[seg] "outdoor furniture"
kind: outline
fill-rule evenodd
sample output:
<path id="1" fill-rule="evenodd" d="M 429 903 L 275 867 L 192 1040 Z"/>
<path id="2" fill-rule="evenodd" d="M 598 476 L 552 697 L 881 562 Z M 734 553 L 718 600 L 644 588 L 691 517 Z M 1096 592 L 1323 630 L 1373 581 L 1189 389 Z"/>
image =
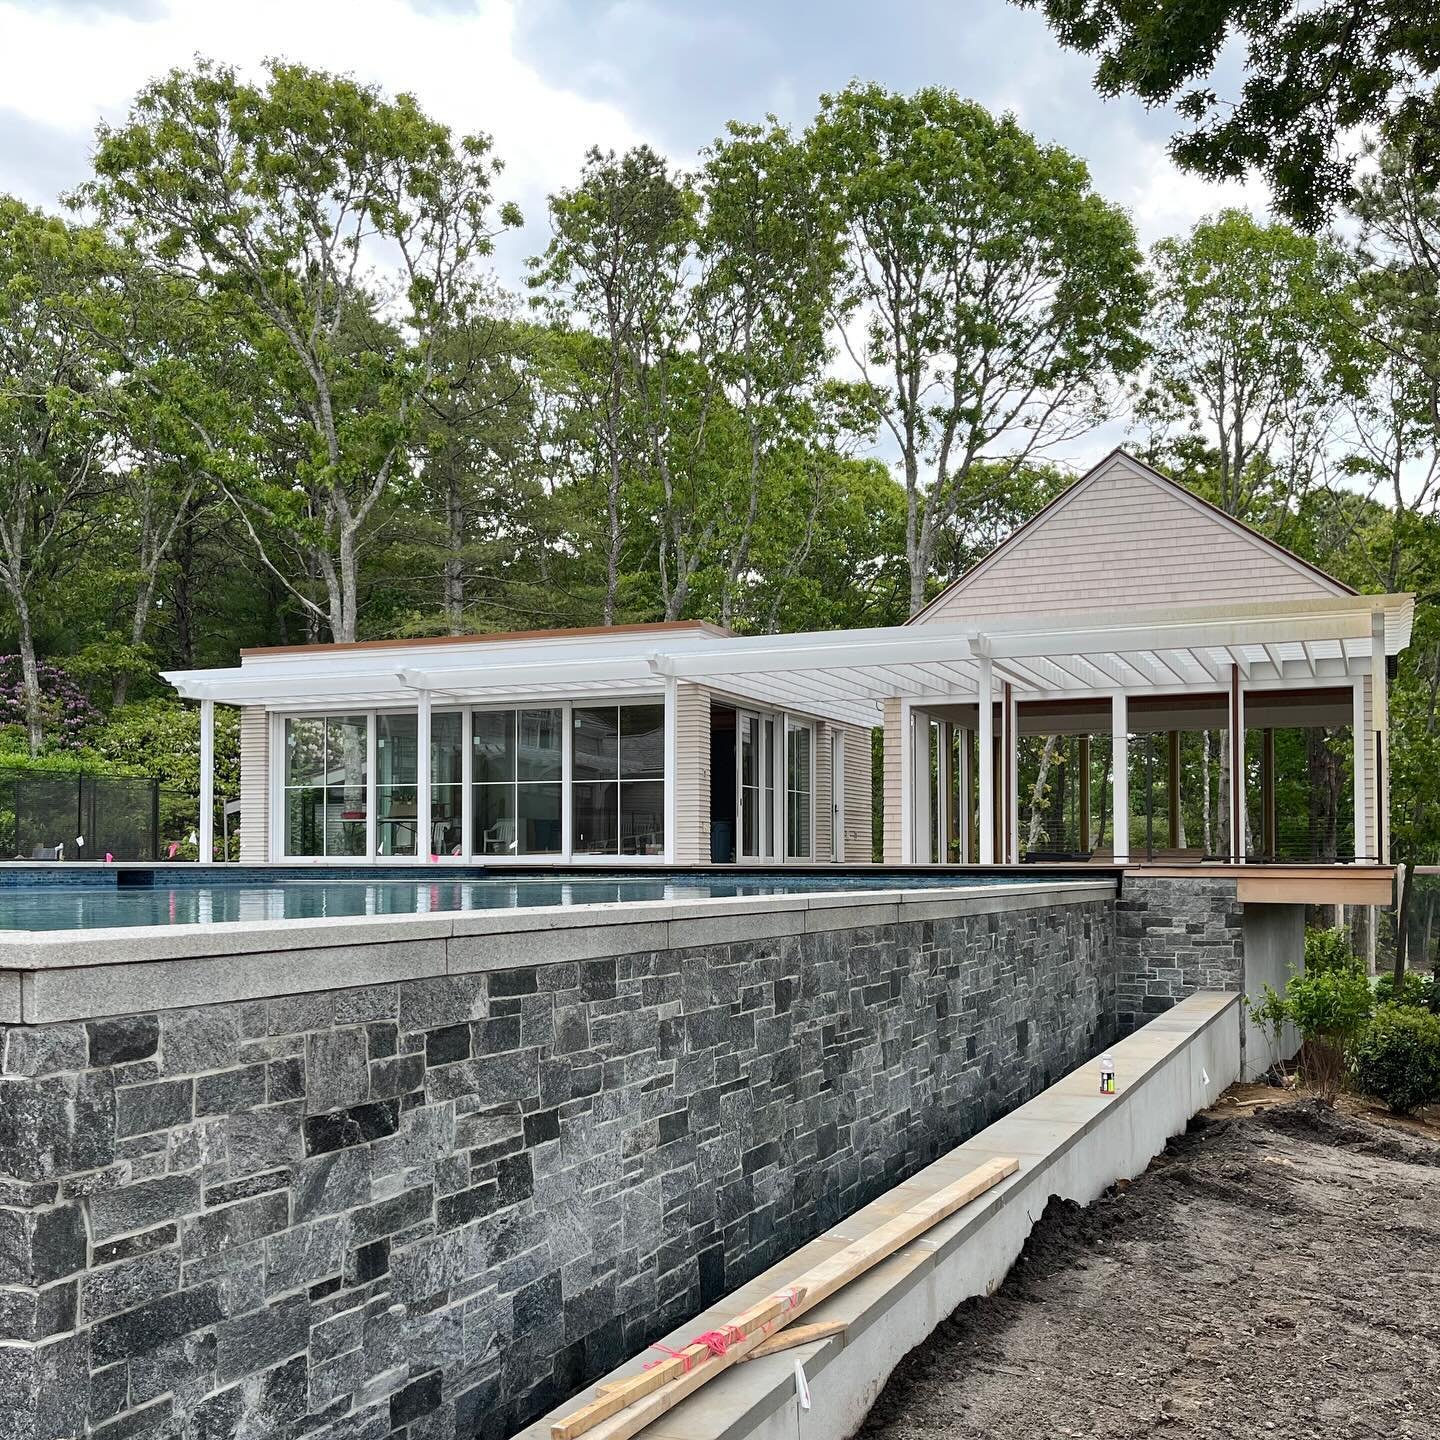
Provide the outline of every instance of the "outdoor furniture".
<path id="1" fill-rule="evenodd" d="M 33 847 L 29 858 L 33 861 L 64 861 L 64 844 L 62 842 L 52 847 L 44 846 Z"/>

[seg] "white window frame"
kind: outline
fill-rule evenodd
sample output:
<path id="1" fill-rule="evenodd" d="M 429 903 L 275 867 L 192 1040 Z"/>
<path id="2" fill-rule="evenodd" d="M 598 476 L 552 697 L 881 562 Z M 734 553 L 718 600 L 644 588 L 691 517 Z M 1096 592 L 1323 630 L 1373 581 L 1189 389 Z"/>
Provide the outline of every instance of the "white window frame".
<path id="1" fill-rule="evenodd" d="M 269 712 L 269 831 L 267 851 L 270 865 L 298 868 L 324 866 L 397 870 L 419 866 L 484 867 L 658 868 L 673 864 L 676 810 L 676 688 L 669 684 L 663 692 L 561 698 L 549 697 L 451 702 L 435 707 L 433 714 L 461 712 L 462 854 L 441 856 L 431 863 L 418 842 L 415 856 L 377 856 L 376 716 L 383 713 L 415 713 L 419 706 L 347 706 L 340 702 L 324 708 L 276 709 Z M 664 706 L 664 847 L 661 855 L 578 854 L 573 851 L 573 713 L 575 709 L 658 704 Z M 561 850 L 552 854 L 479 856 L 473 852 L 472 714 L 476 712 L 517 711 L 529 709 L 560 710 L 562 727 Z M 366 853 L 362 856 L 293 856 L 284 854 L 285 722 L 342 715 L 367 718 Z"/>
<path id="2" fill-rule="evenodd" d="M 818 728 L 815 721 L 787 712 L 782 715 L 782 737 L 779 777 L 781 783 L 776 796 L 782 798 L 781 828 L 777 836 L 784 863 L 816 864 L 816 826 L 815 822 Z M 792 731 L 808 731 L 810 736 L 809 755 L 809 832 L 810 851 L 809 855 L 796 855 L 790 851 L 788 819 L 791 793 L 788 786 L 788 762 L 789 738 Z"/>

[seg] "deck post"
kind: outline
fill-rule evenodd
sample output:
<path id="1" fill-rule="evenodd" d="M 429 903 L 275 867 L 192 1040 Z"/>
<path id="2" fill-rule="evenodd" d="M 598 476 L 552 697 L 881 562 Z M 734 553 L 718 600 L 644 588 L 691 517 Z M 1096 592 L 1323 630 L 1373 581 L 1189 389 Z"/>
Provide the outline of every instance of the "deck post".
<path id="1" fill-rule="evenodd" d="M 1078 737 L 1078 763 L 1079 769 L 1078 802 L 1078 852 L 1087 853 L 1091 850 L 1091 736 L 1087 733 Z"/>
<path id="2" fill-rule="evenodd" d="M 959 741 L 959 770 L 957 805 L 958 857 L 961 864 L 973 863 L 974 855 L 971 841 L 974 786 L 973 734 L 968 730 L 961 727 L 958 731 Z"/>
<path id="3" fill-rule="evenodd" d="M 955 767 L 954 762 L 953 729 L 950 721 L 943 720 L 938 723 L 939 748 L 937 770 L 938 811 L 936 828 L 939 839 L 937 850 L 940 863 L 949 863 L 950 847 L 955 815 L 954 792 Z"/>
<path id="4" fill-rule="evenodd" d="M 1352 772 L 1354 847 L 1354 858 L 1357 863 L 1363 861 L 1368 855 L 1366 778 L 1367 734 L 1364 679 L 1357 676 L 1352 682 Z"/>
<path id="5" fill-rule="evenodd" d="M 665 685 L 663 726 L 664 806 L 664 830 L 663 857 L 666 863 L 674 863 L 677 854 L 678 834 L 678 796 L 679 792 L 678 763 L 679 740 L 678 725 L 678 683 L 674 676 L 666 678 Z M 740 839 L 737 825 L 736 856 L 740 855 Z M 757 772 L 757 781 L 763 794 L 763 777 Z M 763 851 L 763 840 L 757 840 L 757 848 Z M 737 725 L 736 738 L 737 749 L 739 744 L 739 730 Z"/>
<path id="6" fill-rule="evenodd" d="M 1378 611 L 1372 614 L 1371 685 L 1371 738 L 1375 770 L 1374 797 L 1376 852 L 1379 862 L 1388 864 L 1390 859 L 1390 841 L 1388 819 L 1389 784 L 1388 777 L 1388 682 L 1385 639 L 1385 615 Z"/>
<path id="7" fill-rule="evenodd" d="M 1113 833 L 1112 854 L 1115 864 L 1129 864 L 1128 714 L 1128 701 L 1125 691 L 1116 691 L 1112 697 L 1112 793 Z"/>
<path id="8" fill-rule="evenodd" d="M 1175 850 L 1181 848 L 1181 777 L 1179 732 L 1172 730 L 1167 733 L 1167 750 L 1168 848 Z"/>
<path id="9" fill-rule="evenodd" d="M 1017 864 L 1021 862 L 1019 838 L 1020 819 L 1019 790 L 1019 729 L 1018 702 L 1013 683 L 1006 682 L 1004 689 L 1006 708 L 1006 766 L 1007 776 L 1005 845 L 1008 863 Z"/>
<path id="10" fill-rule="evenodd" d="M 1275 733 L 1273 728 L 1267 727 L 1262 732 L 1261 763 L 1261 799 L 1262 835 L 1261 847 L 1265 859 L 1278 859 L 1275 757 Z"/>
<path id="11" fill-rule="evenodd" d="M 433 850 L 431 767 L 431 738 L 432 732 L 431 691 L 422 688 L 417 693 L 416 817 L 416 858 L 421 863 L 428 863 Z"/>
<path id="12" fill-rule="evenodd" d="M 203 698 L 200 702 L 200 723 L 198 859 L 201 864 L 214 863 L 214 741 L 215 701 Z"/>
<path id="13" fill-rule="evenodd" d="M 934 828 L 931 801 L 931 722 L 927 712 L 912 709 L 910 740 L 914 760 L 912 769 L 913 817 L 912 857 L 914 863 L 927 864 L 931 861 Z"/>
<path id="14" fill-rule="evenodd" d="M 988 655 L 981 655 L 978 660 L 979 754 L 978 813 L 979 864 L 990 865 L 995 863 L 995 815 L 994 728 L 992 661 Z"/>
<path id="15" fill-rule="evenodd" d="M 1229 720 L 1230 860 L 1238 864 L 1245 860 L 1246 812 L 1245 777 L 1245 731 L 1243 679 L 1239 665 L 1231 664 L 1228 716 Z"/>

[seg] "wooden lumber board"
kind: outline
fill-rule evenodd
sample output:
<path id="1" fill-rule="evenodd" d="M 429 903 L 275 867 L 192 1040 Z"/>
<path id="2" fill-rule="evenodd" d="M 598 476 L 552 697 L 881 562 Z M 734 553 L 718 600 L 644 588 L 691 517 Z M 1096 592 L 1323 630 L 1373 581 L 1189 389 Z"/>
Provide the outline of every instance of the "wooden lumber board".
<path id="1" fill-rule="evenodd" d="M 574 1440 L 643 1397 L 685 1374 L 712 1357 L 708 1345 L 694 1342 L 637 1374 L 597 1387 L 599 1398 L 550 1426 L 553 1440 Z M 735 1317 L 726 1327 L 746 1339 L 754 1335 L 757 1340 L 765 1338 L 803 1298 L 803 1289 L 788 1287 L 783 1291 L 775 1292 Z"/>
<path id="2" fill-rule="evenodd" d="M 773 1333 L 746 1356 L 745 1360 L 752 1360 L 844 1333 L 848 1327 L 848 1321 L 835 1320 L 804 1325 L 792 1325 Z"/>
<path id="3" fill-rule="evenodd" d="M 998 1156 L 931 1194 L 795 1278 L 792 1288 L 803 1290 L 803 1298 L 768 1327 L 763 1325 L 716 1357 L 705 1350 L 706 1358 L 618 1411 L 588 1419 L 581 1429 L 572 1427 L 580 1411 L 551 1426 L 554 1440 L 572 1440 L 587 1432 L 597 1440 L 628 1440 L 718 1375 L 753 1353 L 769 1336 L 893 1254 L 1018 1170 L 1018 1159 Z M 619 1398 L 610 1391 L 601 1400 Z"/>

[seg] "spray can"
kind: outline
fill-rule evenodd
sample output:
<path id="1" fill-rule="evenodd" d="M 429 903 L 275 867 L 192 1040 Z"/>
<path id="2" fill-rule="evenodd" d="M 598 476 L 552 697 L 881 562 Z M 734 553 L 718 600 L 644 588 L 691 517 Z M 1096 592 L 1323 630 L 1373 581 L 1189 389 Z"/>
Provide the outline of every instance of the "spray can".
<path id="1" fill-rule="evenodd" d="M 1114 1094 L 1116 1090 L 1114 1061 L 1112 1056 L 1106 1055 L 1100 1060 L 1100 1093 L 1104 1095 Z"/>

